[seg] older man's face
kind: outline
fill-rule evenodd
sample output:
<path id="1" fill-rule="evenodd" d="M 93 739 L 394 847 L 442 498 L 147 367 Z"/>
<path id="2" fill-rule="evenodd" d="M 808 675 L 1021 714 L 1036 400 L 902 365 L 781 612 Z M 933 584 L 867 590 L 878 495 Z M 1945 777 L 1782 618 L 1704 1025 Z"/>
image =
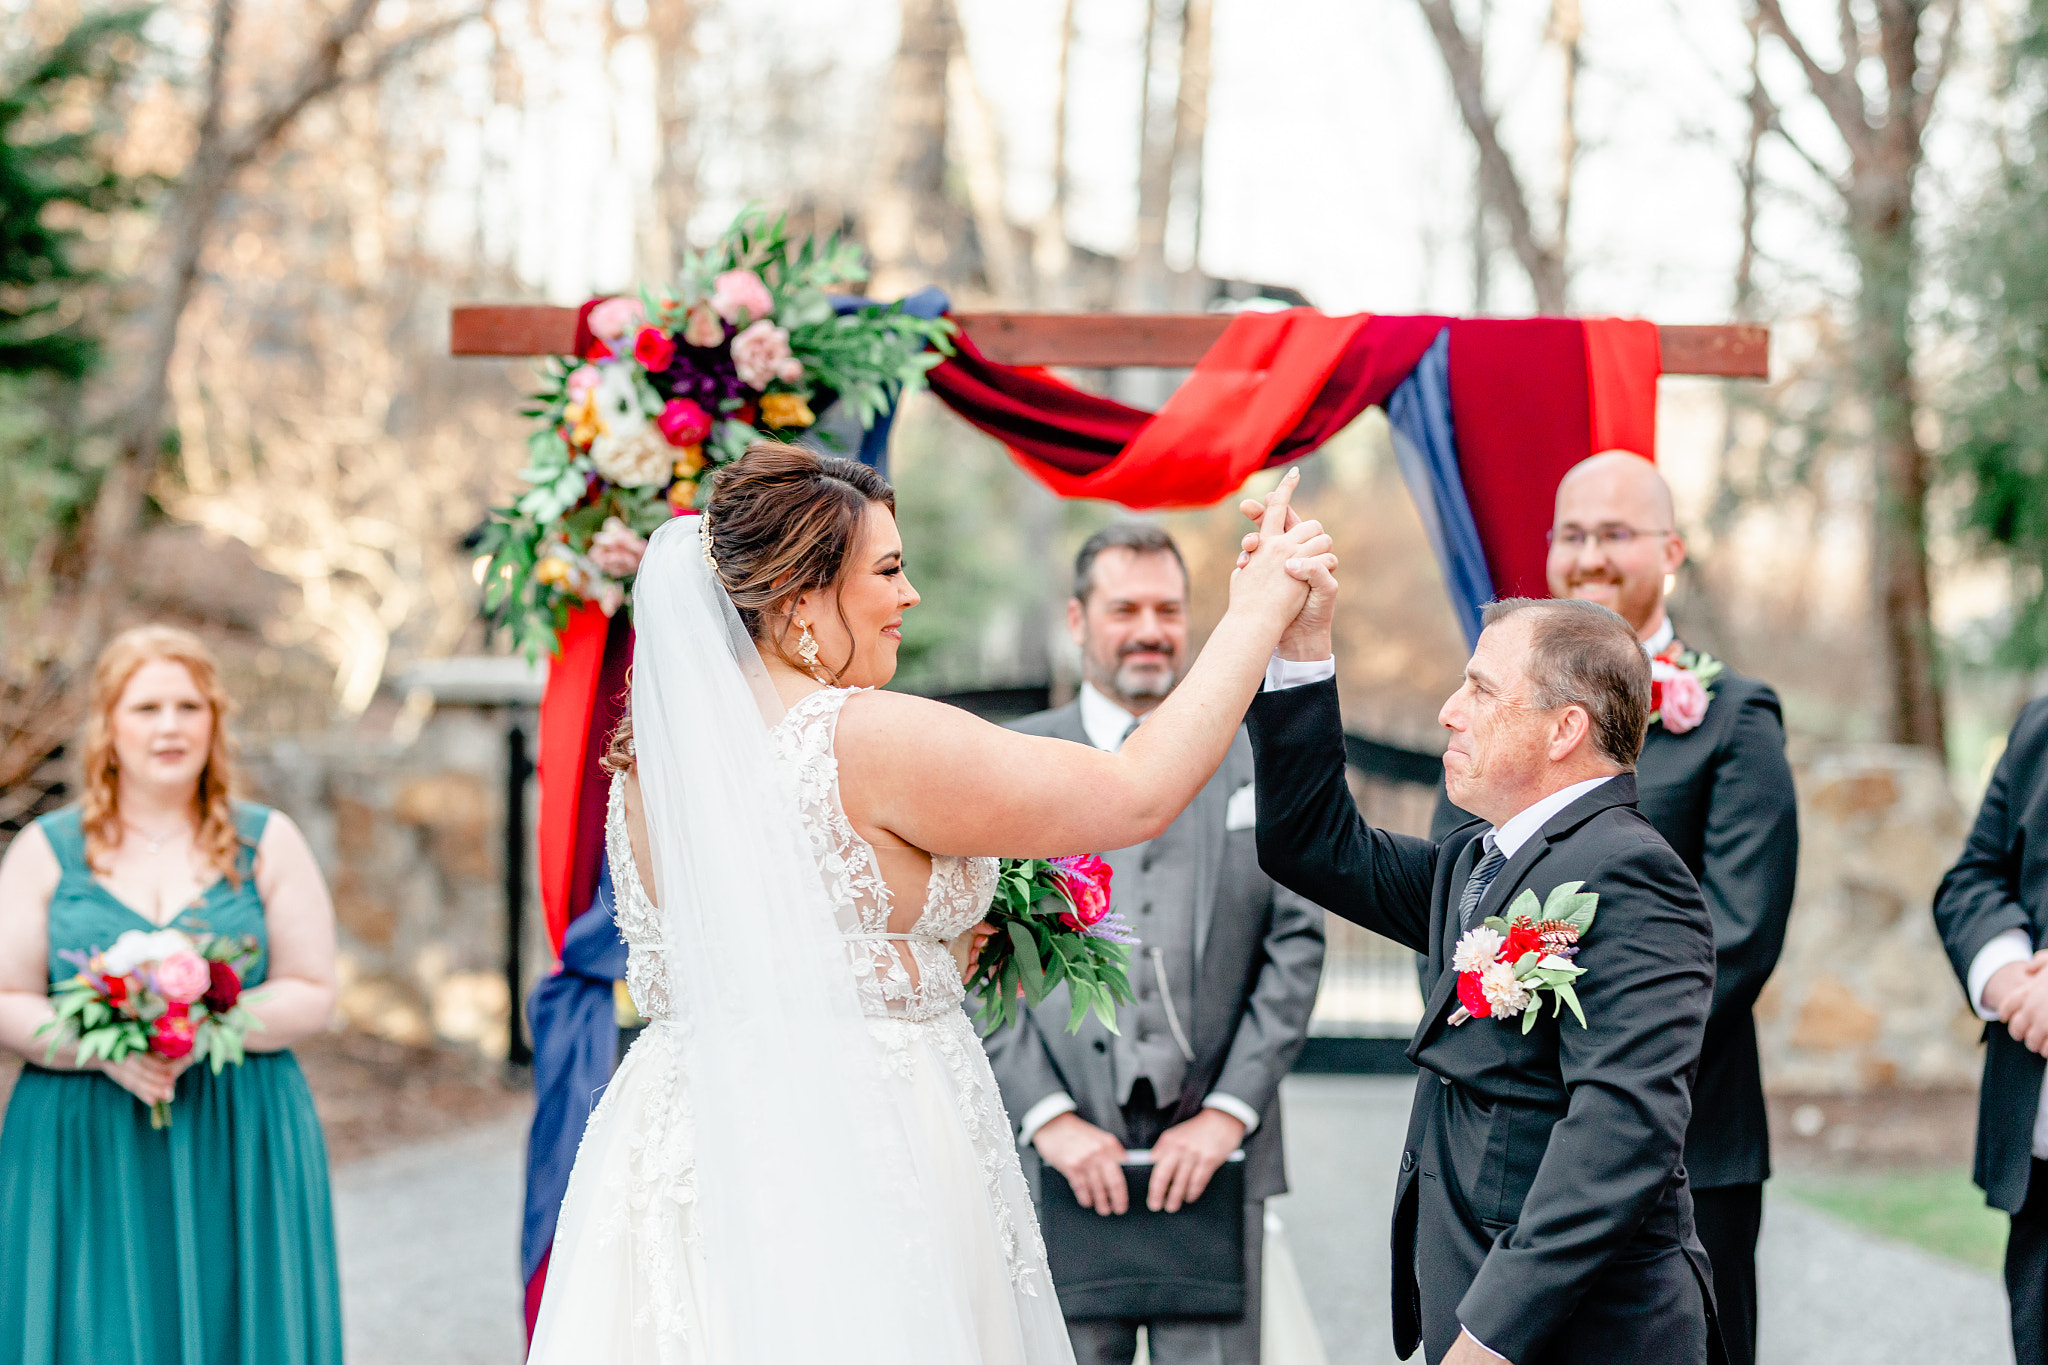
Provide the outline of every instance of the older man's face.
<path id="1" fill-rule="evenodd" d="M 1100 691 L 1137 712 L 1148 711 L 1171 691 L 1183 669 L 1188 643 L 1187 580 L 1175 556 L 1166 552 L 1137 552 L 1123 546 L 1107 548 L 1093 561 L 1089 597 L 1069 604 L 1069 629 L 1082 654 L 1083 676 Z"/>
<path id="2" fill-rule="evenodd" d="M 1512 616 L 1485 629 L 1466 668 L 1464 682 L 1442 707 L 1438 721 L 1451 732 L 1443 758 L 1448 794 L 1456 805 L 1497 825 L 1529 805 L 1540 794 L 1548 757 L 1551 716 L 1530 704 L 1526 668 L 1532 628 L 1524 621 Z"/>

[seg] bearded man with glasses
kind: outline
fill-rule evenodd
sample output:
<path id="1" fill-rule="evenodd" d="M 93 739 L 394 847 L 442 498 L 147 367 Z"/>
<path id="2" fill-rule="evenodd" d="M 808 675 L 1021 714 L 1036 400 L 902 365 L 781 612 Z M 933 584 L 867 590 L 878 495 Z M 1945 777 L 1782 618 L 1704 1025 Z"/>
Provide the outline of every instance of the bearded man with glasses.
<path id="1" fill-rule="evenodd" d="M 1552 596 L 1594 601 L 1623 616 L 1653 660 L 1653 712 L 1636 769 L 1638 808 L 1683 860 L 1698 882 L 1713 919 L 1717 976 L 1696 1078 L 1684 1153 L 1701 1241 L 1711 1264 L 1722 1336 L 1732 1365 L 1754 1362 L 1757 1315 L 1755 1253 L 1770 1155 L 1753 1008 L 1781 953 L 1793 897 L 1798 851 L 1796 808 L 1779 701 L 1768 685 L 1739 675 L 1680 641 L 1664 608 L 1669 582 L 1686 558 L 1668 487 L 1651 461 L 1617 449 L 1594 456 L 1570 470 L 1558 487 L 1545 571 Z M 1442 797 L 1433 827 L 1438 838 L 1471 818 Z"/>

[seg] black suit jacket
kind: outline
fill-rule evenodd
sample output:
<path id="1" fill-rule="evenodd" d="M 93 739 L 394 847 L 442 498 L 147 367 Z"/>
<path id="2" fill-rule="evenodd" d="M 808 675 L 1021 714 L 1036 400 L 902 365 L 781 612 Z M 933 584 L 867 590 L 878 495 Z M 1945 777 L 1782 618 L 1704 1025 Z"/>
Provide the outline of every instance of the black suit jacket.
<path id="1" fill-rule="evenodd" d="M 1692 1189 L 1760 1183 L 1770 1175 L 1769 1142 L 1753 1006 L 1780 958 L 1794 895 L 1798 854 L 1796 799 L 1778 698 L 1766 684 L 1725 671 L 1700 725 L 1681 736 L 1652 724 L 1636 769 L 1638 809 L 1686 864 L 1699 884 L 1713 920 L 1716 955 L 1715 991 L 1693 1087 L 1694 1115 L 1686 1137 L 1685 1163 Z M 1440 838 L 1471 817 L 1448 801 L 1442 790 L 1431 833 Z"/>
<path id="2" fill-rule="evenodd" d="M 1419 1276 L 1460 1258 L 1418 1239 L 1416 1172 L 1425 1148 L 1450 1154 L 1443 1174 L 1453 1201 L 1491 1241 L 1457 1307 L 1457 1320 L 1493 1350 L 1525 1363 L 1569 1332 L 1582 1300 L 1607 1306 L 1627 1295 L 1643 1305 L 1638 1337 L 1650 1359 L 1659 1333 L 1697 1330 L 1697 1323 L 1669 1322 L 1683 1296 L 1622 1287 L 1641 1265 L 1682 1247 L 1684 1272 L 1711 1283 L 1692 1228 L 1681 1151 L 1691 1108 L 1689 1089 L 1714 988 L 1712 924 L 1691 873 L 1635 809 L 1634 779 L 1620 775 L 1559 812 L 1509 860 L 1481 903 L 1480 915 L 1500 914 L 1525 887 L 1542 899 L 1560 882 L 1578 881 L 1601 898 L 1576 963 L 1586 972 L 1575 984 L 1588 1024 L 1545 1016 L 1525 1035 L 1517 1023 L 1483 1020 L 1448 1026 L 1457 999 L 1450 956 L 1459 932 L 1456 903 L 1478 855 L 1483 822 L 1464 825 L 1440 843 L 1368 828 L 1346 788 L 1336 687 L 1333 681 L 1259 695 L 1249 717 L 1261 795 L 1256 823 L 1262 864 L 1278 881 L 1338 914 L 1428 955 L 1431 989 L 1408 1056 L 1423 1068 L 1397 1188 L 1392 1260 L 1395 1345 L 1405 1358 L 1423 1336 Z M 1445 1106 L 1432 1077 L 1453 1088 L 1457 1104 Z"/>
<path id="3" fill-rule="evenodd" d="M 2048 698 L 2024 707 L 1996 767 L 1963 853 L 1937 889 L 1932 913 L 1954 969 L 1967 990 L 1967 973 L 1978 952 L 2002 931 L 2022 929 L 2037 949 L 2048 936 Z M 1992 1206 L 2017 1214 L 2025 1200 L 2031 1171 L 2032 1134 L 2043 1079 L 2044 1059 L 2013 1039 L 2003 1024 L 1991 1023 L 1984 1029 L 1987 1046 L 1981 1089 L 1974 1176 Z"/>

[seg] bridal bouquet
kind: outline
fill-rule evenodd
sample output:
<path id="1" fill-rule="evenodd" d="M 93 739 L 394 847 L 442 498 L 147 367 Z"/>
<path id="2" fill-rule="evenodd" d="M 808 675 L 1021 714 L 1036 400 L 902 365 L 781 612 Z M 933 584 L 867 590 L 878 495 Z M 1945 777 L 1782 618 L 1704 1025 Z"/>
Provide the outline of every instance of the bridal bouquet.
<path id="1" fill-rule="evenodd" d="M 1138 941 L 1123 918 L 1109 909 L 1111 869 L 1097 857 L 1083 856 L 1051 859 L 1005 859 L 1000 863 L 997 892 L 987 918 L 999 931 L 984 944 L 972 987 L 981 1004 L 975 1018 L 987 1031 L 1018 1021 L 1025 1006 L 1034 1006 L 1064 980 L 1072 1001 L 1068 1030 L 1076 1031 L 1091 1009 L 1112 1033 L 1116 1032 L 1115 1005 L 1133 1001 L 1128 979 L 1129 946 Z"/>
<path id="2" fill-rule="evenodd" d="M 1525 889 L 1503 916 L 1491 916 L 1462 935 L 1452 957 L 1460 1006 L 1447 1020 L 1454 1027 L 1475 1018 L 1522 1018 L 1521 1032 L 1530 1033 L 1543 1008 L 1542 992 L 1550 991 L 1553 1018 L 1568 1006 L 1583 1029 L 1587 1023 L 1572 984 L 1586 970 L 1574 965 L 1580 939 L 1593 922 L 1599 896 L 1579 890 L 1583 882 L 1569 881 L 1555 887 L 1540 907 L 1533 891 Z"/>
<path id="3" fill-rule="evenodd" d="M 593 601 L 609 616 L 626 604 L 647 537 L 671 516 L 696 508 L 705 478 L 761 436 L 792 441 L 833 401 L 846 405 L 866 430 L 950 351 L 954 323 L 832 297 L 866 277 L 859 247 L 836 236 L 792 240 L 785 221 L 750 205 L 709 252 L 689 254 L 675 281 L 587 305 L 578 334 L 579 354 L 546 361 L 542 385 L 523 412 L 537 422 L 528 442 L 527 490 L 509 507 L 494 509 L 478 543 L 484 615 L 530 652 L 551 652 L 571 605 Z"/>
<path id="4" fill-rule="evenodd" d="M 136 1052 L 150 1052 L 172 1061 L 190 1056 L 209 1062 L 214 1073 L 243 1060 L 246 1034 L 261 1025 L 240 1001 L 242 982 L 261 950 L 254 936 L 192 935 L 169 928 L 153 931 L 129 930 L 105 950 L 60 953 L 80 970 L 52 989 L 55 1017 L 35 1034 L 53 1033 L 48 1056 L 67 1043 L 75 1043 L 80 1063 L 98 1058 L 115 1064 Z M 162 1129 L 172 1121 L 168 1102 L 151 1105 L 152 1127 Z"/>

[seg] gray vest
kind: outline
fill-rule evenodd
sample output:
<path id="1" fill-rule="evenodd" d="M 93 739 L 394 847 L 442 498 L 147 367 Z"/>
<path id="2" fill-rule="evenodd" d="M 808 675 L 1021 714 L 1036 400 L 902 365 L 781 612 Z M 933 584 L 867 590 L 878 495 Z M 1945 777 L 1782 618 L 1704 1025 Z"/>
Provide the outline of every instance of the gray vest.
<path id="1" fill-rule="evenodd" d="M 1197 969 L 1195 911 L 1201 830 L 1197 821 L 1179 820 L 1152 841 L 1102 855 L 1113 869 L 1112 907 L 1128 921 L 1141 943 L 1132 949 L 1131 982 L 1136 1001 L 1117 1010 L 1121 1032 L 1111 1041 L 1118 1104 L 1128 1104 L 1136 1080 L 1149 1078 L 1157 1104 L 1172 1108 L 1184 1085 L 1193 1044 L 1191 1015 Z"/>

